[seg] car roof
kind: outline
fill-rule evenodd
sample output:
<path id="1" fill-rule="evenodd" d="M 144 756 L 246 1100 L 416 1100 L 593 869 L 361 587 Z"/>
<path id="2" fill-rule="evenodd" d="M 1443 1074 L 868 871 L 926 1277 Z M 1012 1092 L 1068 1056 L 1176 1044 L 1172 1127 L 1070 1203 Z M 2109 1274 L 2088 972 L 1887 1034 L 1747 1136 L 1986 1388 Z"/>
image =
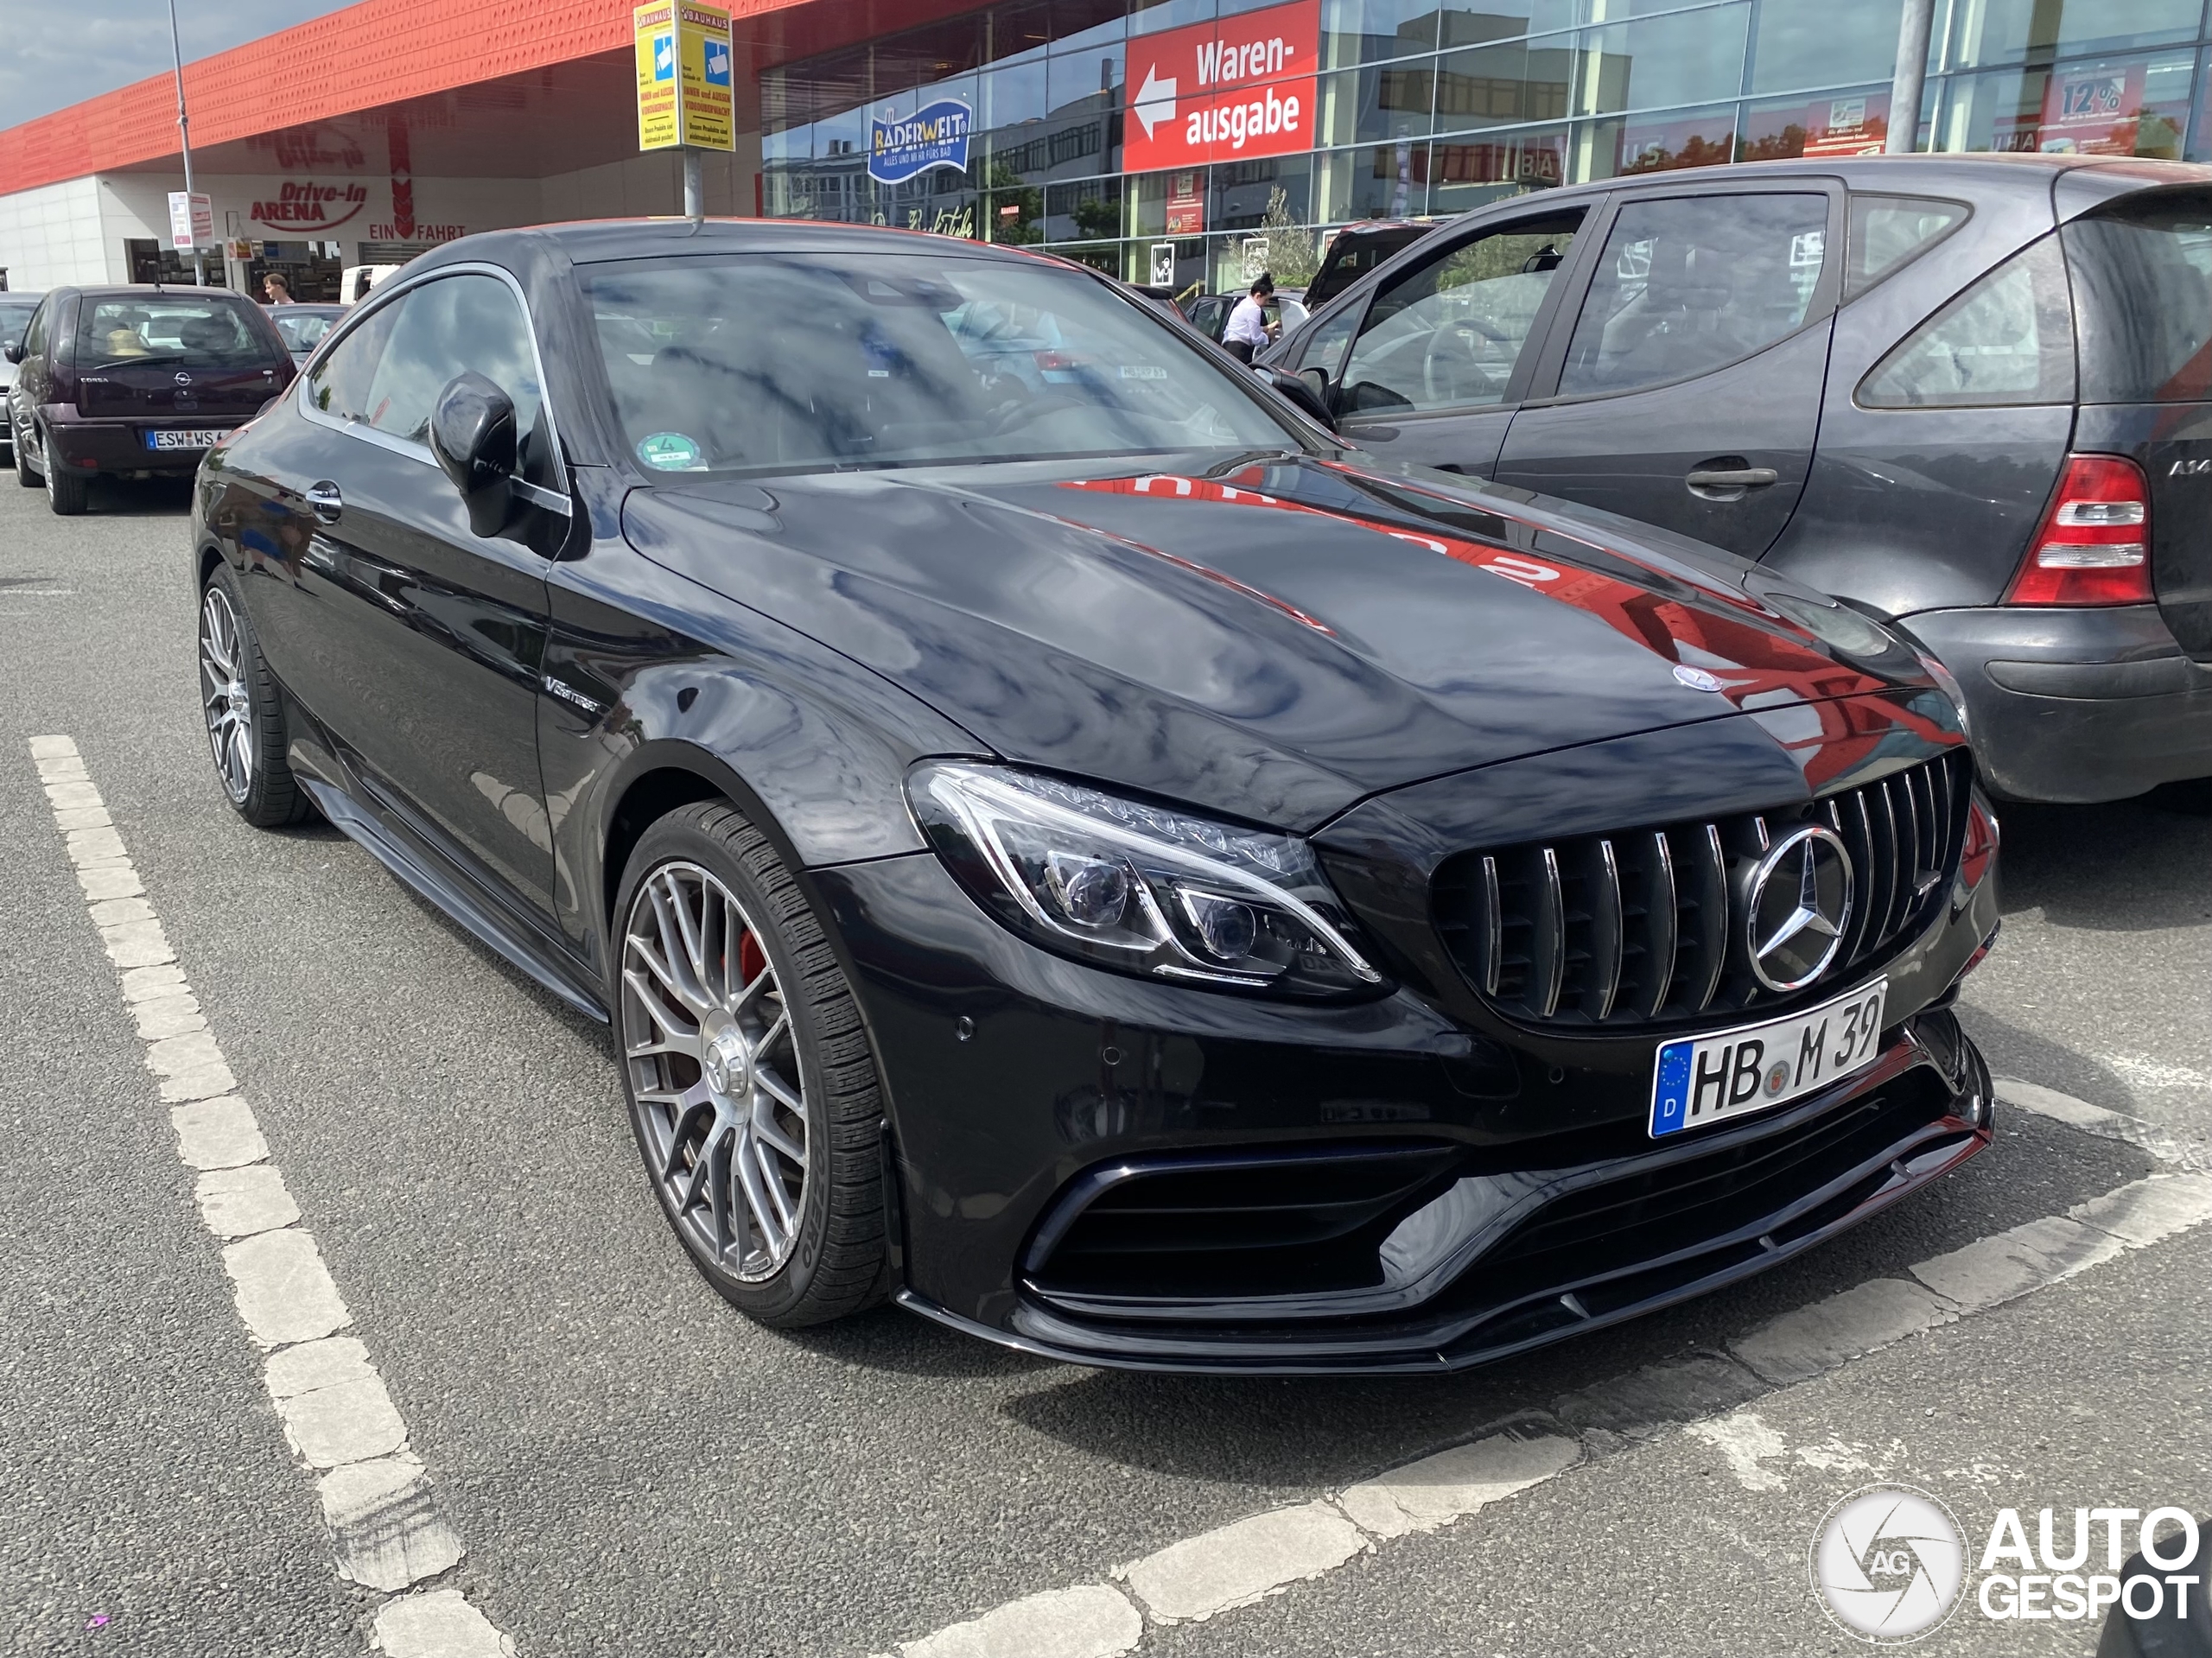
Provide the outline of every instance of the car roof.
<path id="1" fill-rule="evenodd" d="M 474 259 L 507 260 L 527 257 L 550 246 L 574 264 L 716 252 L 908 252 L 1016 263 L 1071 264 L 1052 256 L 893 227 L 844 225 L 810 220 L 655 218 L 568 222 L 479 233 L 442 245 L 409 262 L 409 273 Z"/>
<path id="2" fill-rule="evenodd" d="M 128 298 L 151 299 L 175 299 L 182 297 L 200 296 L 245 302 L 245 297 L 227 289 L 182 284 L 116 284 L 79 288 L 72 290 L 80 297 L 99 299 Z"/>
<path id="3" fill-rule="evenodd" d="M 1485 206 L 1526 206 L 1536 200 L 1573 201 L 1624 189 L 1692 193 L 1707 185 L 1739 186 L 1746 181 L 1792 178 L 1839 180 L 1852 190 L 1868 193 L 1967 194 L 2011 191 L 2047 196 L 2054 180 L 2062 174 L 2088 174 L 2116 194 L 2130 188 L 2212 181 L 2212 166 L 2145 159 L 2034 153 L 1940 153 L 1783 159 L 1632 175 L 1541 190 Z"/>

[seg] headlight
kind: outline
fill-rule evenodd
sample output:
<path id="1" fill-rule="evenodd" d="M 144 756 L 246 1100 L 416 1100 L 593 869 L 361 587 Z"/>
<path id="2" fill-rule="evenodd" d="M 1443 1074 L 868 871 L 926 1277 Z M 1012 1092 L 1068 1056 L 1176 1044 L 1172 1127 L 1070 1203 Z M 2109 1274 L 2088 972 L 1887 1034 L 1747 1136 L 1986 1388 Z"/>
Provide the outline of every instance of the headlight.
<path id="1" fill-rule="evenodd" d="M 1135 975 L 1291 996 L 1331 997 L 1383 989 L 1386 981 L 1351 943 L 1351 926 L 1305 842 L 1184 815 L 1044 776 L 969 763 L 925 762 L 909 775 L 908 791 L 918 822 L 965 888 L 1002 924 L 1044 948 Z"/>
<path id="2" fill-rule="evenodd" d="M 1929 652 L 1916 645 L 1915 654 L 1922 668 L 1936 683 L 1955 708 L 1961 731 L 1971 742 L 1972 735 L 1970 716 L 1962 688 L 1950 670 Z"/>
<path id="3" fill-rule="evenodd" d="M 1768 588 L 1758 591 L 1757 596 L 1771 609 L 1798 624 L 1833 649 L 1852 657 L 1878 657 L 1897 648 L 1899 641 L 1891 632 L 1856 609 L 1825 597 L 1809 597 Z"/>

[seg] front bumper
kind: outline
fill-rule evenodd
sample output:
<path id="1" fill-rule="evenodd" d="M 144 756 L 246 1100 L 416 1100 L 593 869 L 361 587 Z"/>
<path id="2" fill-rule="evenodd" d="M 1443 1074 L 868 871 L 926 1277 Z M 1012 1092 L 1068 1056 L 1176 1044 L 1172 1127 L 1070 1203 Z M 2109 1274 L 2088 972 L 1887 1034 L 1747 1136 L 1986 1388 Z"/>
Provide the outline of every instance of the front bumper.
<path id="1" fill-rule="evenodd" d="M 2212 775 L 2212 670 L 2184 655 L 2154 605 L 2082 608 L 2019 607 L 1922 613 L 1902 622 L 1956 676 L 1967 699 L 1976 757 L 1985 778 L 2003 796 L 2023 800 L 2083 803 L 2125 798 L 2171 781 Z"/>
<path id="2" fill-rule="evenodd" d="M 1954 1168 L 1989 1143 L 1987 1072 L 1942 1002 L 1998 918 L 1991 881 L 1948 907 L 1891 968 L 1893 1024 L 1877 1064 L 1831 1090 L 1729 1128 L 1660 1146 L 1646 1131 L 1652 1044 L 1605 1043 L 1586 1066 L 1461 1024 L 1409 992 L 1344 1007 L 1269 1003 L 1123 977 L 1044 954 L 1007 933 L 969 900 L 931 854 L 814 871 L 811 878 L 843 943 L 886 1083 L 900 1214 L 905 1305 L 990 1340 L 1093 1365 L 1243 1372 L 1431 1371 L 1484 1362 L 1703 1293 L 1800 1252 Z"/>

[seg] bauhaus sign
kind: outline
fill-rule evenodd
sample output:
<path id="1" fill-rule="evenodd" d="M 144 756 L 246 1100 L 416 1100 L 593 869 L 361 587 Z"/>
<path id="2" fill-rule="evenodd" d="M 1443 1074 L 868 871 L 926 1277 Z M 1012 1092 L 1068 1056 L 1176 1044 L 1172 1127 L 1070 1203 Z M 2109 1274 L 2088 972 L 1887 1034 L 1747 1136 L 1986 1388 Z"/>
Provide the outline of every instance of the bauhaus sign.
<path id="1" fill-rule="evenodd" d="M 1134 172 L 1308 151 L 1314 147 L 1319 0 L 1299 0 L 1295 3 L 1129 40 L 1125 79 L 1130 100 L 1123 127 L 1124 168 Z"/>
<path id="2" fill-rule="evenodd" d="M 734 146 L 732 23 L 728 11 L 686 0 L 658 0 L 632 9 L 640 148 L 646 150 L 682 146 L 731 150 Z"/>

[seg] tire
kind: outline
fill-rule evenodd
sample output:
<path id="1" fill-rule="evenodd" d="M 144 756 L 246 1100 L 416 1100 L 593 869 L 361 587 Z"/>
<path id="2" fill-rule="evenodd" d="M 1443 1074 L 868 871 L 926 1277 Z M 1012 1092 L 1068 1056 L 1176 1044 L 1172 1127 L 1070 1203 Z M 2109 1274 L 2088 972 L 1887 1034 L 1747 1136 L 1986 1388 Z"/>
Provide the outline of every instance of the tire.
<path id="1" fill-rule="evenodd" d="M 880 1081 L 851 987 L 798 884 L 766 835 L 726 803 L 713 800 L 682 807 L 651 825 L 628 860 L 614 912 L 613 1017 L 633 1133 L 661 1209 L 702 1276 L 728 1301 L 760 1323 L 785 1329 L 828 1322 L 880 1303 L 890 1290 Z"/>
<path id="2" fill-rule="evenodd" d="M 84 473 L 70 471 L 57 464 L 52 451 L 50 438 L 46 441 L 41 463 L 48 504 L 51 511 L 57 516 L 77 516 L 85 512 L 88 503 L 88 480 Z"/>
<path id="3" fill-rule="evenodd" d="M 279 828 L 307 816 L 312 804 L 289 768 L 283 706 L 277 688 L 260 652 L 237 575 L 228 564 L 219 562 L 202 588 L 198 621 L 199 687 L 214 769 L 231 804 L 246 822 L 258 828 Z"/>

